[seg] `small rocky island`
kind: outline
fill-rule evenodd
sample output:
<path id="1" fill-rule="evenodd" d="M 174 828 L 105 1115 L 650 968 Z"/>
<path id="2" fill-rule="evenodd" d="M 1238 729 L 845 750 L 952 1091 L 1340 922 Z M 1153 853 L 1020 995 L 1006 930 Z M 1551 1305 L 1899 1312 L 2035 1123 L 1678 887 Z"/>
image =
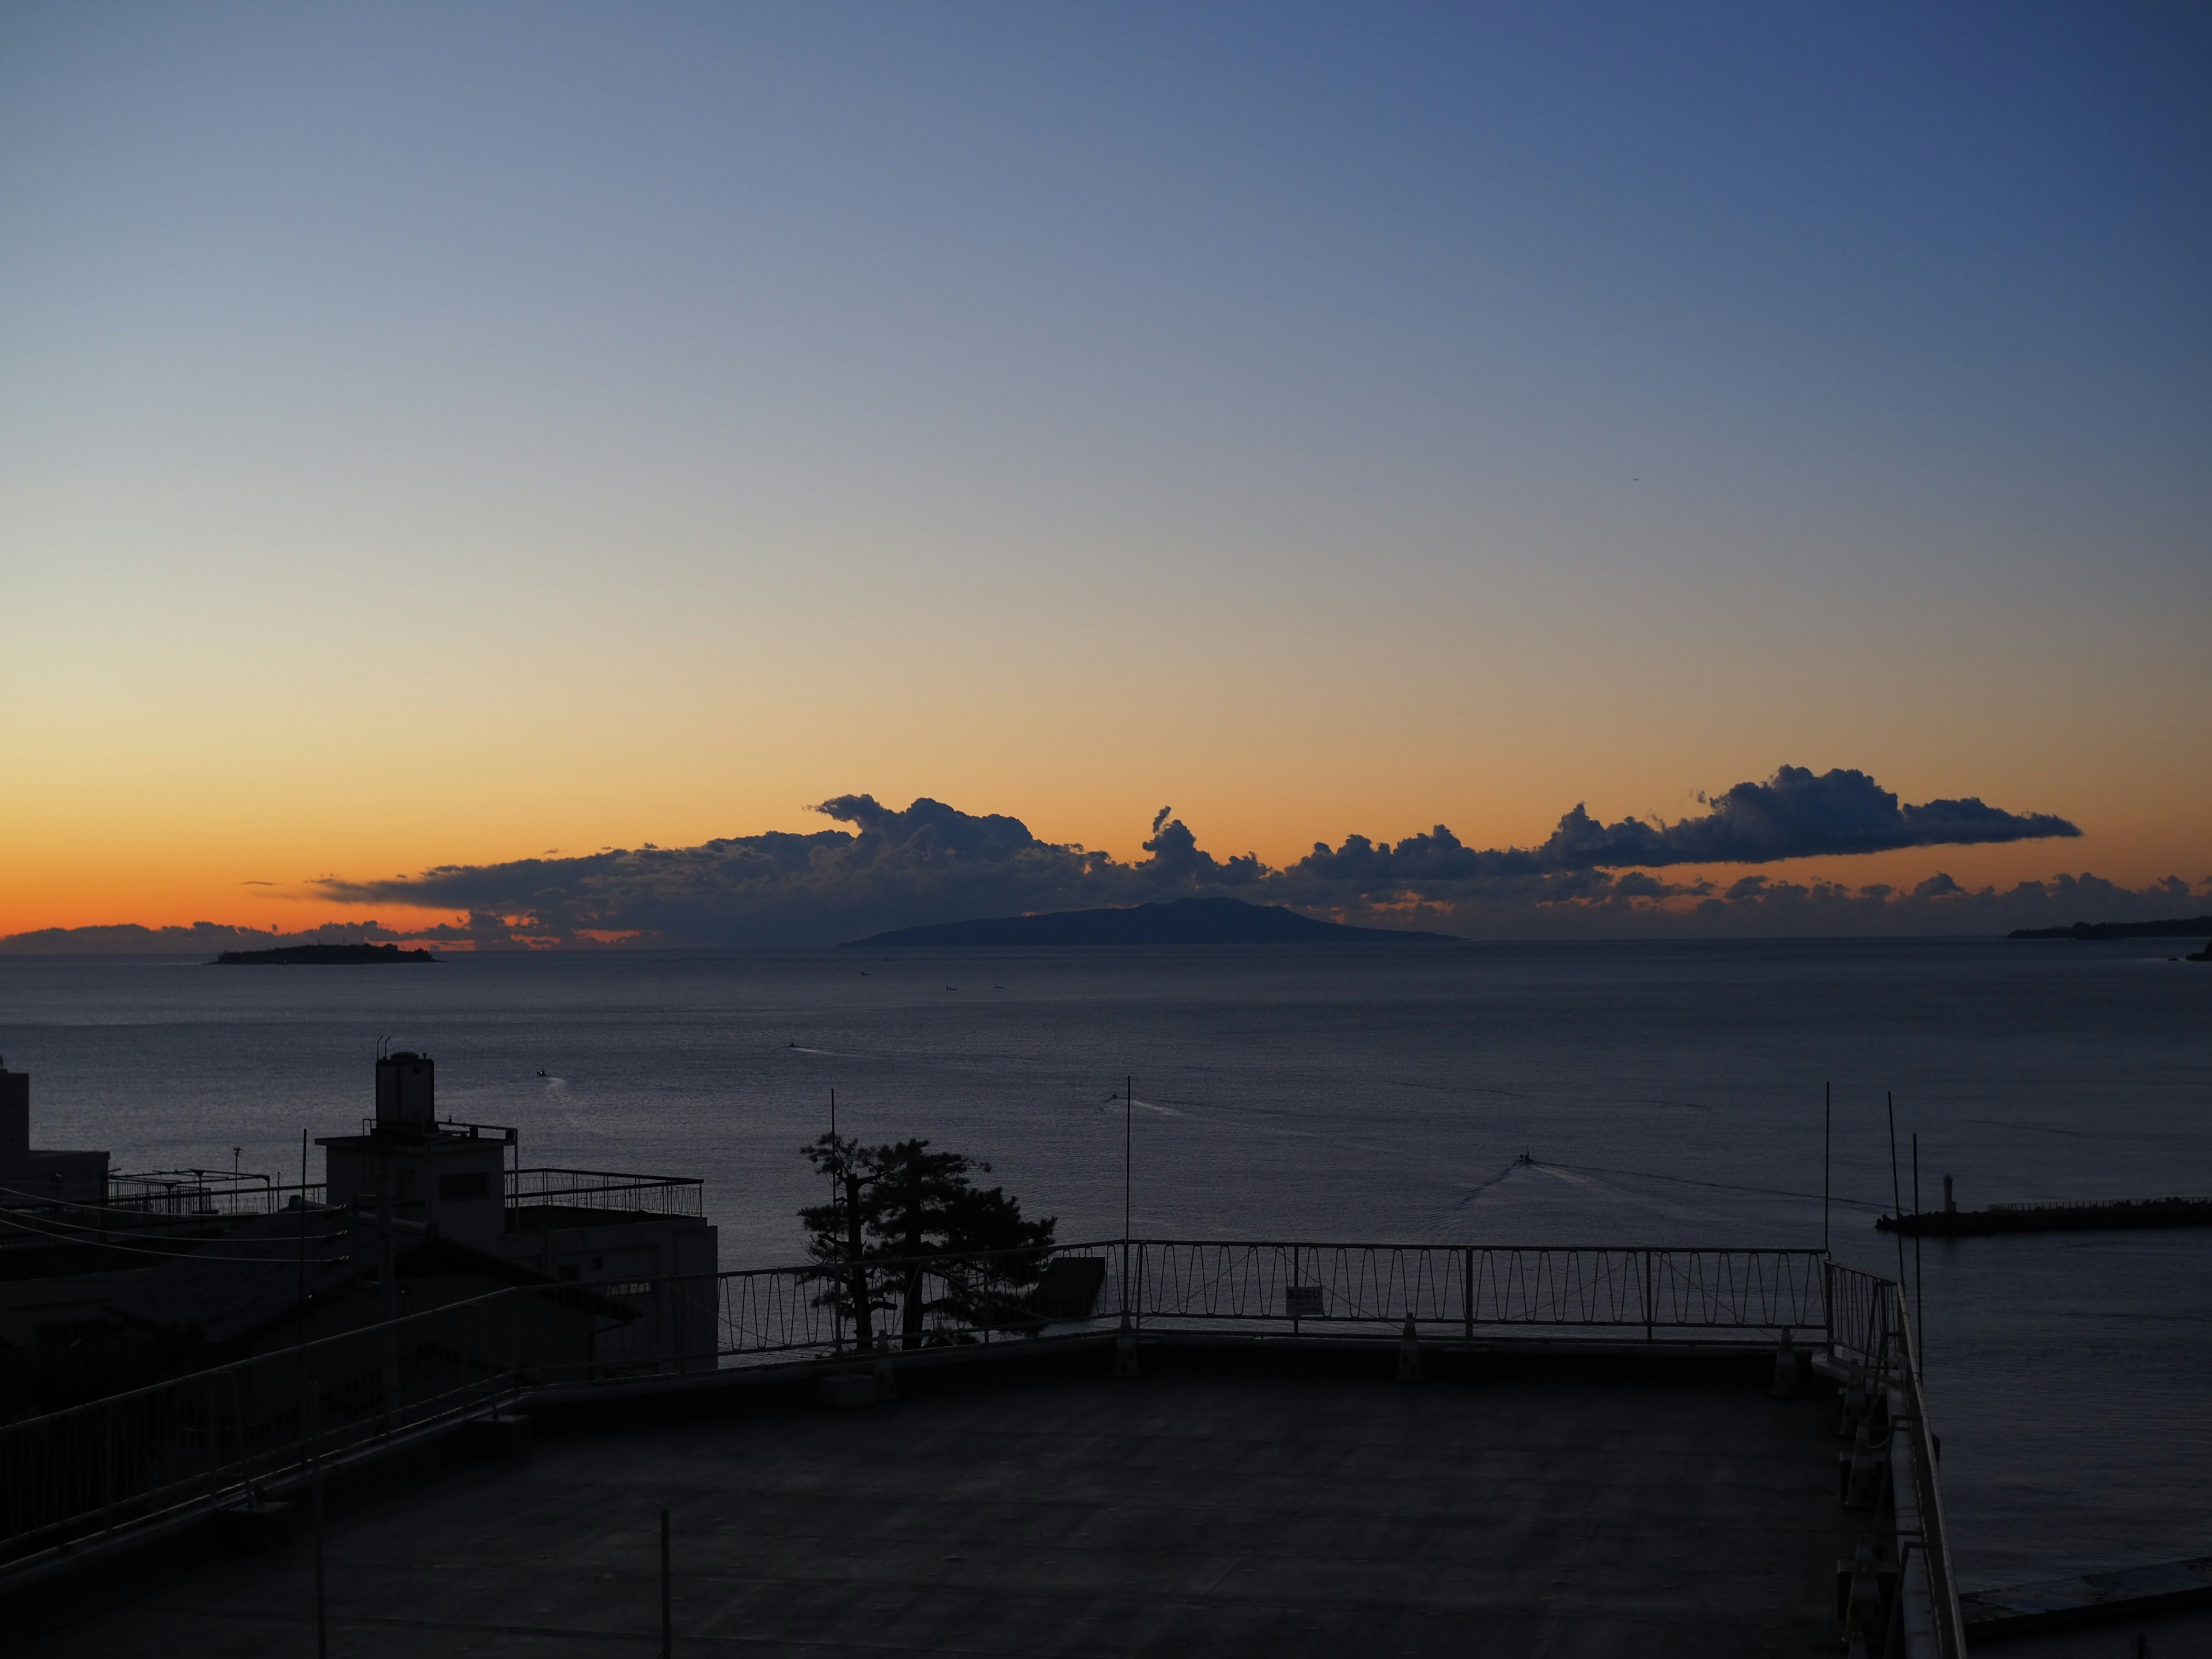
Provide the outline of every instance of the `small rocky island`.
<path id="1" fill-rule="evenodd" d="M 297 945 L 252 951 L 224 951 L 211 965 L 349 965 L 406 963 L 434 963 L 439 961 L 426 947 L 404 951 L 393 944 L 336 944 Z"/>

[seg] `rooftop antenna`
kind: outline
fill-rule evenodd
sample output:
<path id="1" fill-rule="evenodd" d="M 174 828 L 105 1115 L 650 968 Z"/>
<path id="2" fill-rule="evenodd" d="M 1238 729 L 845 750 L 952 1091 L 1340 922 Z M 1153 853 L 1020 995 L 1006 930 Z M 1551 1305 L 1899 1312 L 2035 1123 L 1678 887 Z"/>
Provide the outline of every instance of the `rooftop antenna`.
<path id="1" fill-rule="evenodd" d="M 1824 1084 L 1823 1200 L 1823 1255 L 1832 1254 L 1830 1219 L 1831 1195 L 1832 1084 Z"/>
<path id="2" fill-rule="evenodd" d="M 1923 1234 L 1917 1225 L 1914 1235 L 1914 1297 L 1916 1333 L 1915 1349 L 1916 1375 L 1924 1375 L 1924 1265 L 1923 1255 Z M 1911 1137 L 1912 1176 L 1915 1197 L 1914 1213 L 1917 1218 L 1921 1211 L 1921 1200 L 1917 1131 Z"/>

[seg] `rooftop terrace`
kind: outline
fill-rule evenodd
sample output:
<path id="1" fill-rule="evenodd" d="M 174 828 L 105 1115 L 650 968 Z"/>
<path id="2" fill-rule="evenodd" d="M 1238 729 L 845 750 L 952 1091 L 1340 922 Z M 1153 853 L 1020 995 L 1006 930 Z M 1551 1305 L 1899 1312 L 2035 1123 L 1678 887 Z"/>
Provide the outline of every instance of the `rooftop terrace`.
<path id="1" fill-rule="evenodd" d="M 866 1411 L 800 1408 L 552 1441 L 514 1466 L 482 1464 L 343 1513 L 328 1538 L 331 1651 L 350 1655 L 648 1653 L 659 1638 L 657 1511 L 672 1514 L 674 1633 L 682 1653 L 1832 1655 L 1837 1650 L 1833 1567 L 1850 1553 L 1859 1518 L 1837 1504 L 1833 1400 L 1774 1400 L 1755 1364 L 1492 1360 L 1461 1376 L 1400 1387 L 1382 1353 L 1236 1374 L 1216 1355 L 1170 1350 L 1158 1373 L 1133 1382 L 1093 1375 L 923 1392 Z M 308 1651 L 313 1600 L 306 1550 L 199 1569 L 26 1652 L 156 1659 Z"/>
<path id="2" fill-rule="evenodd" d="M 75 1622 L 22 1651 L 42 1655 L 270 1655 L 313 1650 L 312 1554 L 297 1524 L 263 1555 L 223 1553 L 248 1479 L 275 1497 L 304 1498 L 301 1377 L 333 1500 L 325 1541 L 333 1655 L 657 1651 L 659 1514 L 673 1528 L 672 1633 L 681 1653 L 1835 1654 L 1844 1594 L 1871 1653 L 1960 1654 L 1928 1441 L 1896 1287 L 1804 1253 L 1147 1243 L 1067 1247 L 1062 1286 L 1036 1258 L 868 1264 L 871 1284 L 923 1285 L 933 1320 L 918 1348 L 883 1342 L 864 1355 L 836 1302 L 845 1265 L 713 1276 L 719 1356 L 630 1379 L 497 1358 L 495 1333 L 538 1293 L 511 1291 L 0 1431 L 21 1607 Z M 465 1464 L 459 1450 L 508 1443 L 484 1412 L 527 1413 L 536 1445 L 522 1458 Z M 167 1539 L 166 1577 L 131 1536 Z"/>

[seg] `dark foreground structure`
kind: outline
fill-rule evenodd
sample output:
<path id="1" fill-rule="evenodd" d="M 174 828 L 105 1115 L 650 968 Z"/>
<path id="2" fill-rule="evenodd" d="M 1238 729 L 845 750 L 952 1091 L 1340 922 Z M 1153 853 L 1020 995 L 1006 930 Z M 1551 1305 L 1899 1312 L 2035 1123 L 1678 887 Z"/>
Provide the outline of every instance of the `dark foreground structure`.
<path id="1" fill-rule="evenodd" d="M 980 1261 L 872 1264 L 866 1271 L 970 1311 L 922 1346 L 855 1350 L 846 1267 L 718 1276 L 721 1366 L 617 1378 L 474 1364 L 463 1312 L 257 1363 L 301 1380 L 299 1415 L 189 1467 L 189 1445 L 222 1415 L 170 1400 L 158 1450 L 144 1409 L 0 1430 L 0 1471 L 17 1492 L 0 1610 L 34 1656 L 237 1656 L 315 1652 L 319 1548 L 328 1651 L 339 1656 L 690 1654 L 1148 1654 L 1958 1655 L 1965 1650 L 1902 1305 L 1893 1285 L 1802 1251 L 1561 1250 L 1148 1242 L 1069 1248 L 1048 1263 Z M 446 1355 L 436 1396 L 406 1392 L 430 1348 Z"/>

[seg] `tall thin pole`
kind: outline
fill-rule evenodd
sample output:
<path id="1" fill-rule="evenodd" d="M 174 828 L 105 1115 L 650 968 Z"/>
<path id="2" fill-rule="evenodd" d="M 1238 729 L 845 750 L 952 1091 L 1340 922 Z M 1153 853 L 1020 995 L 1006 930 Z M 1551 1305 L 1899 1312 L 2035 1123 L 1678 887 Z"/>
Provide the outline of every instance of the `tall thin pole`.
<path id="1" fill-rule="evenodd" d="M 1824 1085 L 1823 1195 L 1823 1255 L 1831 1254 L 1831 1231 L 1830 1219 L 1831 1200 L 1832 1133 L 1832 1083 Z"/>
<path id="2" fill-rule="evenodd" d="M 1915 1358 L 1917 1375 L 1924 1375 L 1924 1268 L 1922 1233 L 1917 1226 L 1914 1236 L 1914 1297 L 1916 1327 Z M 1917 1131 L 1911 1135 L 1911 1168 L 1914 1193 L 1914 1213 L 1917 1218 L 1922 1211 Z"/>
<path id="3" fill-rule="evenodd" d="M 665 1507 L 659 1511 L 659 1570 L 661 1642 L 660 1646 L 661 1659 L 672 1659 L 672 1585 L 670 1511 Z"/>
<path id="4" fill-rule="evenodd" d="M 1121 1273 L 1124 1319 L 1126 1323 L 1130 1299 L 1130 1246 L 1133 1212 L 1133 1074 L 1125 1074 L 1125 1151 L 1124 1217 Z"/>
<path id="5" fill-rule="evenodd" d="M 1901 1293 L 1907 1284 L 1904 1253 L 1904 1235 L 1901 1226 L 1904 1215 L 1901 1200 L 1898 1153 L 1894 1127 L 1893 1093 L 1885 1092 L 1888 1119 L 1888 1131 L 1893 1180 L 1893 1215 L 1899 1224 L 1894 1234 L 1898 1261 L 1898 1282 Z"/>
<path id="6" fill-rule="evenodd" d="M 298 1197 L 299 1210 L 298 1267 L 296 1306 L 300 1322 L 299 1340 L 303 1346 L 307 1339 L 306 1283 L 307 1214 L 307 1187 L 308 1130 L 302 1128 L 301 1139 L 301 1182 Z"/>
<path id="7" fill-rule="evenodd" d="M 319 1441 L 319 1384 L 311 1380 L 303 1392 L 303 1413 L 308 1440 L 317 1659 L 327 1659 L 323 1486 Z"/>

